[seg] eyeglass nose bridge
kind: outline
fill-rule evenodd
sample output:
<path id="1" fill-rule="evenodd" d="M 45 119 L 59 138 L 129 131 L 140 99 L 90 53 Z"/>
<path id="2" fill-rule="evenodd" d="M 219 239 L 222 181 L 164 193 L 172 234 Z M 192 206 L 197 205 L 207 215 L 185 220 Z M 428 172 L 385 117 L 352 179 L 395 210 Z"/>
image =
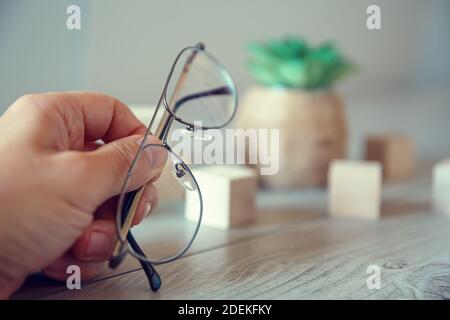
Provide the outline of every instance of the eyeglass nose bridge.
<path id="1" fill-rule="evenodd" d="M 208 142 L 213 140 L 213 136 L 209 134 L 206 133 L 203 129 L 191 126 L 187 126 L 186 129 L 180 129 L 180 134 L 196 140 L 204 141 Z"/>

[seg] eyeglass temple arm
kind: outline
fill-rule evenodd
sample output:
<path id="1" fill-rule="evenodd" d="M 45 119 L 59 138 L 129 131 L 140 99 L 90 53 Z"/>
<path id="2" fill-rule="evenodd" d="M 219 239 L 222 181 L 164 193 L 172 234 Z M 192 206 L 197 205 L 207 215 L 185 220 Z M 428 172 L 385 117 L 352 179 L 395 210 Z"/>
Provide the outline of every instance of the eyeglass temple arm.
<path id="1" fill-rule="evenodd" d="M 157 271 L 155 270 L 150 262 L 144 261 L 138 259 L 143 269 L 146 274 L 151 290 L 155 292 L 160 288 L 162 283 L 161 278 Z M 134 238 L 131 232 L 128 232 L 127 237 L 128 242 L 129 244 L 136 253 L 140 255 L 145 257 L 145 253 L 143 252 Z"/>
<path id="2" fill-rule="evenodd" d="M 146 274 L 151 290 L 155 292 L 160 288 L 162 282 L 160 276 L 154 268 L 150 262 L 144 261 L 138 259 L 143 269 Z M 137 193 L 135 190 L 134 192 L 130 192 L 125 195 L 124 210 L 122 210 L 122 216 L 121 218 L 123 222 L 127 218 L 127 214 L 130 210 L 133 204 L 133 201 Z M 129 244 L 136 253 L 140 255 L 145 257 L 144 253 L 134 238 L 131 232 L 128 229 L 127 236 L 127 240 Z M 122 251 L 115 256 L 110 260 L 109 265 L 112 268 L 116 268 L 120 263 L 126 255 L 126 251 Z M 119 247 L 122 248 L 122 246 Z"/>

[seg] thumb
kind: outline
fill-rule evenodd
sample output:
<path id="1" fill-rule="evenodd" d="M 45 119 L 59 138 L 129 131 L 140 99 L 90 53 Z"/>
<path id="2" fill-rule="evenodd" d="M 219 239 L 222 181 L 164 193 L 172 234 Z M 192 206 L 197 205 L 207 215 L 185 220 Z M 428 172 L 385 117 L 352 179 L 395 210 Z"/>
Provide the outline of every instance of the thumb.
<path id="1" fill-rule="evenodd" d="M 84 156 L 84 167 L 87 172 L 88 185 L 95 187 L 96 193 L 102 198 L 99 200 L 105 200 L 120 193 L 124 182 L 130 168 L 138 152 L 143 136 L 135 135 L 108 143 L 94 151 L 85 153 Z M 127 191 L 134 190 L 144 185 L 154 177 L 158 176 L 162 170 L 167 158 L 167 153 L 163 147 L 149 147 L 142 150 L 128 182 Z M 146 140 L 146 144 L 161 144 L 160 140 L 153 136 L 148 136 Z"/>

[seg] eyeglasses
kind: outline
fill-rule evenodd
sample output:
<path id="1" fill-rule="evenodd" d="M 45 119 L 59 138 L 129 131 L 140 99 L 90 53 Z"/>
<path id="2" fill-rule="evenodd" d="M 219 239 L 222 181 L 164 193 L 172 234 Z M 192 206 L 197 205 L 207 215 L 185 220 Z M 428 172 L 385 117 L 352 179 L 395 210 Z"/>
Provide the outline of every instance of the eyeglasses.
<path id="1" fill-rule="evenodd" d="M 140 147 L 129 169 L 119 198 L 116 217 L 118 240 L 109 263 L 111 268 L 116 268 L 123 260 L 128 253 L 138 259 L 147 276 L 151 290 L 156 291 L 161 287 L 161 278 L 153 266 L 171 262 L 179 258 L 189 250 L 200 228 L 203 211 L 203 204 L 201 191 L 195 178 L 190 169 L 181 156 L 173 152 L 168 142 L 171 133 L 178 128 L 193 139 L 199 137 L 198 133 L 210 129 L 219 129 L 229 124 L 235 115 L 237 104 L 237 91 L 229 73 L 205 48 L 204 44 L 200 43 L 196 45 L 184 48 L 177 56 L 170 70 L 161 95 Z M 167 161 L 161 178 L 154 183 L 127 193 L 128 185 L 140 159 L 146 155 L 146 150 L 157 150 L 166 157 Z M 142 203 L 141 198 L 146 188 L 153 188 L 154 184 L 158 190 L 165 190 L 168 195 L 166 199 L 161 199 L 157 210 L 151 210 L 150 214 L 137 225 L 131 226 L 138 208 Z M 148 144 L 146 139 L 151 133 L 161 140 L 163 144 Z M 189 211 L 189 222 L 184 216 L 185 210 Z"/>

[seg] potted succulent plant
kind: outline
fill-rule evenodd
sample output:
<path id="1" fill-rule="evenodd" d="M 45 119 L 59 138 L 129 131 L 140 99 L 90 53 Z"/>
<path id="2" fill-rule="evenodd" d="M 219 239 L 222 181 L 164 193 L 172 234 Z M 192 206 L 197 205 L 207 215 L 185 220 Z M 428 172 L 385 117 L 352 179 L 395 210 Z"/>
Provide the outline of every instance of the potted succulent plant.
<path id="1" fill-rule="evenodd" d="M 344 109 L 341 98 L 333 89 L 333 85 L 354 69 L 353 65 L 329 42 L 313 47 L 301 39 L 287 38 L 273 40 L 261 43 L 251 43 L 248 47 L 249 57 L 248 68 L 258 84 L 247 91 L 243 98 L 237 118 L 237 126 L 241 128 L 280 128 L 280 164 L 278 174 L 271 176 L 261 176 L 261 182 L 268 187 L 286 187 L 319 186 L 326 183 L 328 166 L 332 159 L 346 157 L 347 129 Z"/>

